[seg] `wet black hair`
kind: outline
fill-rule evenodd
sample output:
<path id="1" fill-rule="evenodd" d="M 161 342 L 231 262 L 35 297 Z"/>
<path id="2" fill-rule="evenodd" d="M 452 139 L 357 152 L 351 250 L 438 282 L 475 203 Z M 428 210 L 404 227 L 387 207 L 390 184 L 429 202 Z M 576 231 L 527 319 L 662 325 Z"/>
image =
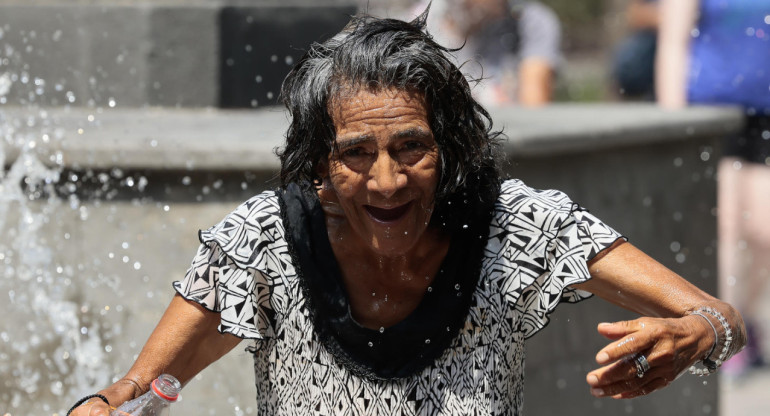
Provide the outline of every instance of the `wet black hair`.
<path id="1" fill-rule="evenodd" d="M 318 166 L 326 162 L 335 142 L 335 131 L 329 106 L 344 93 L 365 88 L 375 92 L 389 87 L 423 94 L 428 107 L 429 123 L 439 149 L 440 161 L 435 213 L 453 201 L 487 200 L 495 196 L 499 186 L 498 141 L 501 132 L 493 131 L 491 118 L 486 110 L 473 99 L 469 82 L 450 56 L 453 50 L 437 44 L 425 29 L 429 8 L 410 22 L 363 15 L 354 16 L 341 32 L 323 43 L 314 43 L 284 80 L 280 96 L 291 117 L 284 148 L 277 152 L 281 162 L 280 180 L 283 187 L 291 183 L 318 184 Z M 434 219 L 446 216 L 434 214 Z"/>

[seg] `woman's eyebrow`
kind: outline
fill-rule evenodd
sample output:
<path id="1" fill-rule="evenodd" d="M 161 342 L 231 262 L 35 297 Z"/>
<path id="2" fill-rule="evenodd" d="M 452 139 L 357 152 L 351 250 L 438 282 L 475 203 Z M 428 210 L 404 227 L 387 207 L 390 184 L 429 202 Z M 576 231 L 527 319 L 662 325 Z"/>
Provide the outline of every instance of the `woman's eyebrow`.
<path id="1" fill-rule="evenodd" d="M 411 127 L 406 129 L 397 131 L 390 136 L 394 139 L 408 138 L 423 139 L 427 139 L 432 136 L 430 131 L 420 127 Z"/>
<path id="2" fill-rule="evenodd" d="M 390 140 L 397 139 L 408 138 L 425 139 L 432 137 L 430 131 L 419 127 L 412 127 L 393 132 L 390 136 Z M 367 134 L 363 134 L 363 135 L 339 138 L 336 139 L 336 148 L 346 148 L 365 143 L 376 141 L 376 139 L 373 135 Z"/>
<path id="3" fill-rule="evenodd" d="M 341 138 L 336 139 L 336 147 L 341 148 L 345 148 L 355 146 L 362 143 L 366 143 L 371 142 L 377 140 L 371 135 L 362 135 L 358 136 L 349 137 Z"/>

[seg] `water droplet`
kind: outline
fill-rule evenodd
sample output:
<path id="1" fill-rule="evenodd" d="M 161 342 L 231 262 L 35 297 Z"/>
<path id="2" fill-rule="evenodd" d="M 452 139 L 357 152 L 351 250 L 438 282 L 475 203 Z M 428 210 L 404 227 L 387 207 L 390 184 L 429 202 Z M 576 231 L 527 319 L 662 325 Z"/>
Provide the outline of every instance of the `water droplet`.
<path id="1" fill-rule="evenodd" d="M 460 285 L 459 283 L 454 286 L 455 290 L 459 290 L 460 289 Z"/>
<path id="2" fill-rule="evenodd" d="M 468 229 L 468 226 L 469 225 L 465 224 L 461 227 L 464 229 Z"/>
<path id="3" fill-rule="evenodd" d="M 425 344 L 430 344 L 431 340 L 430 339 L 426 339 L 425 342 Z"/>
<path id="4" fill-rule="evenodd" d="M 111 96 L 108 100 L 108 105 L 110 108 L 114 108 L 116 105 L 116 100 L 113 98 Z"/>
<path id="5" fill-rule="evenodd" d="M 291 56 L 287 56 L 286 55 L 285 60 L 286 65 L 292 65 L 293 63 L 293 57 Z"/>
<path id="6" fill-rule="evenodd" d="M 384 327 L 380 327 L 379 330 L 380 333 L 384 333 L 385 329 Z"/>
<path id="7" fill-rule="evenodd" d="M 270 57 L 270 61 L 274 63 L 277 62 L 278 58 L 277 55 L 273 55 Z"/>
<path id="8" fill-rule="evenodd" d="M 369 341 L 368 344 L 369 347 L 373 347 L 373 342 Z"/>
<path id="9" fill-rule="evenodd" d="M 430 286 L 427 288 L 427 292 L 432 292 L 433 289 L 432 286 Z"/>

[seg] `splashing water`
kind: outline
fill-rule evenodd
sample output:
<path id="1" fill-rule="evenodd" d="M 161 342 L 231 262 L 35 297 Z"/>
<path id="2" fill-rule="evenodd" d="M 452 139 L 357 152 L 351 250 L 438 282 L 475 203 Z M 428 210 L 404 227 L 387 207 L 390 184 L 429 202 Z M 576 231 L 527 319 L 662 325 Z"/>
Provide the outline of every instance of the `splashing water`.
<path id="1" fill-rule="evenodd" d="M 66 236 L 48 231 L 51 227 L 62 227 L 60 213 L 69 208 L 57 194 L 57 186 L 62 178 L 61 154 L 44 155 L 37 146 L 63 138 L 56 128 L 56 122 L 30 100 L 20 116 L 11 116 L 0 110 L 0 236 L 0 292 L 4 324 L 0 332 L 0 374 L 4 375 L 0 387 L 0 400 L 4 414 L 38 414 L 64 412 L 55 403 L 109 384 L 111 371 L 105 367 L 105 343 L 110 339 L 102 330 L 108 325 L 112 334 L 120 333 L 120 325 L 109 325 L 81 295 L 85 285 L 92 287 L 100 284 L 95 280 L 83 275 L 80 265 L 72 264 L 60 258 L 61 247 L 68 243 Z M 43 93 L 45 83 L 41 80 L 24 83 L 29 74 L 17 75 L 0 69 L 0 98 L 3 103 L 13 88 L 33 88 L 30 98 Z"/>

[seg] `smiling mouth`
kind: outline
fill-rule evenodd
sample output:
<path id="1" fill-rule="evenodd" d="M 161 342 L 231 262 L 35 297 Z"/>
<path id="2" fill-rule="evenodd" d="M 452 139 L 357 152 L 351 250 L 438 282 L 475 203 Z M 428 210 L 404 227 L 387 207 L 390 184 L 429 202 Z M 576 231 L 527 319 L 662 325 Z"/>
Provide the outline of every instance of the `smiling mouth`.
<path id="1" fill-rule="evenodd" d="M 387 223 L 394 222 L 402 218 L 407 212 L 411 206 L 411 202 L 397 207 L 387 209 L 385 208 L 380 208 L 369 205 L 363 205 L 369 215 L 376 221 Z"/>

